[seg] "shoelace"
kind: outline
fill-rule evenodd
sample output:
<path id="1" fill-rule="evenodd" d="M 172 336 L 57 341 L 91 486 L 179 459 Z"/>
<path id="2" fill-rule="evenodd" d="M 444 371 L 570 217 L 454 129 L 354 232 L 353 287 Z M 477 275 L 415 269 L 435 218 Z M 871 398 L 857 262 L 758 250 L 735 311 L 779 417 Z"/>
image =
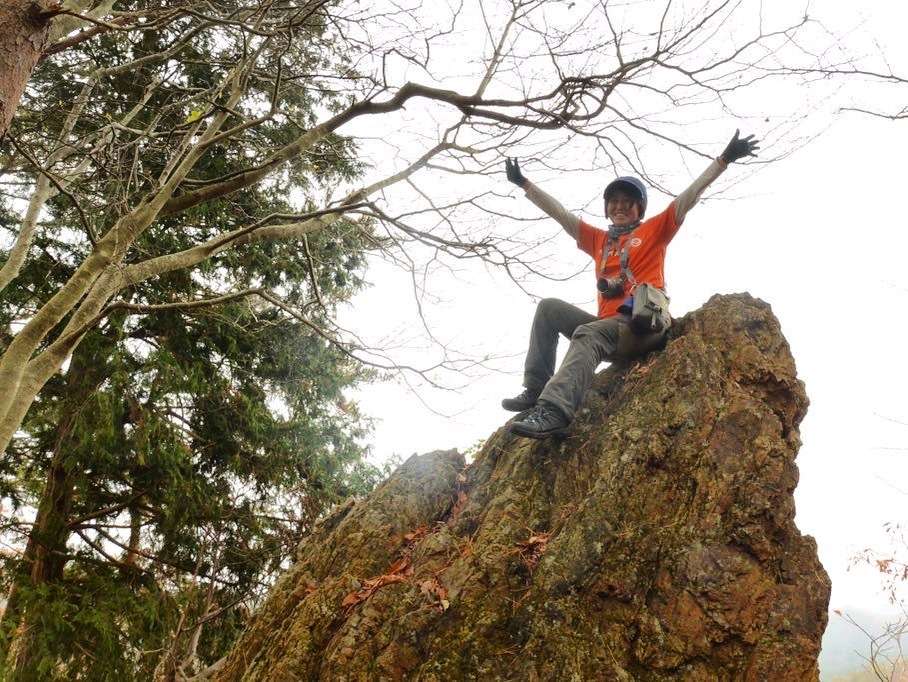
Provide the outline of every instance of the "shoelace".
<path id="1" fill-rule="evenodd" d="M 542 422 L 544 418 L 551 411 L 542 405 L 537 405 L 532 413 L 527 417 L 526 422 L 530 423 L 530 422 L 538 424 Z"/>
<path id="2" fill-rule="evenodd" d="M 527 419 L 527 423 L 534 424 L 538 424 L 542 423 L 542 409 L 536 409 Z"/>

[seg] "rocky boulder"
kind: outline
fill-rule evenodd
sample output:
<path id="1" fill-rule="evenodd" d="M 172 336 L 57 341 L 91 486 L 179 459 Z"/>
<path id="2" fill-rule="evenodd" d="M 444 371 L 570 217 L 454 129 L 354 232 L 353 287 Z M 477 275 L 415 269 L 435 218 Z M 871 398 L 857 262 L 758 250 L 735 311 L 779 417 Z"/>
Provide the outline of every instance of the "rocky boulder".
<path id="1" fill-rule="evenodd" d="M 219 680 L 699 680 L 801 681 L 818 679 L 817 659 L 827 618 L 830 584 L 811 537 L 802 536 L 793 522 L 798 426 L 809 404 L 787 344 L 769 305 L 744 295 L 719 296 L 676 322 L 666 348 L 634 363 L 614 364 L 598 375 L 567 438 L 536 441 L 515 437 L 502 428 L 490 437 L 471 464 L 453 450 L 412 457 L 368 498 L 339 507 L 301 544 L 294 567 L 282 577 L 218 673 Z"/>

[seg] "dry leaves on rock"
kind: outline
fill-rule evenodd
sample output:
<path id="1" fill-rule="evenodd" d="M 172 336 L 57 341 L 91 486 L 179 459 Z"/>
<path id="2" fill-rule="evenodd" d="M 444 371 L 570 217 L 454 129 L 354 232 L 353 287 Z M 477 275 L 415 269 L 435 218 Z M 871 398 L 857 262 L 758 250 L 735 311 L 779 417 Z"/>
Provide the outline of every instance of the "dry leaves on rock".
<path id="1" fill-rule="evenodd" d="M 437 575 L 431 578 L 423 581 L 420 585 L 420 591 L 429 598 L 435 608 L 440 612 L 444 612 L 449 608 L 450 604 L 448 599 L 446 590 Z"/>
<path id="2" fill-rule="evenodd" d="M 523 559 L 531 568 L 535 566 L 541 556 L 545 552 L 549 538 L 549 533 L 531 533 L 530 538 L 526 541 L 515 543 Z"/>
<path id="3" fill-rule="evenodd" d="M 388 585 L 403 582 L 413 575 L 413 566 L 407 557 L 393 563 L 386 574 L 362 581 L 362 586 L 357 590 L 349 594 L 343 599 L 342 604 L 346 609 L 345 615 L 349 615 L 350 611 L 357 605 L 368 599 L 379 589 Z"/>
<path id="4" fill-rule="evenodd" d="M 433 530 L 429 526 L 424 525 L 403 536 L 406 543 L 409 545 L 413 544 L 427 535 Z"/>
<path id="5" fill-rule="evenodd" d="M 458 487 L 457 498 L 447 519 L 449 524 L 453 524 L 457 519 L 468 501 L 468 497 L 464 489 L 467 479 L 465 472 L 458 473 L 457 479 Z"/>
<path id="6" fill-rule="evenodd" d="M 388 585 L 403 582 L 412 576 L 414 571 L 411 559 L 414 547 L 419 540 L 438 530 L 439 523 L 434 528 L 426 525 L 419 527 L 403 536 L 405 544 L 401 552 L 399 559 L 390 566 L 388 572 L 383 575 L 363 580 L 360 588 L 346 596 L 342 601 L 342 605 L 346 608 L 345 615 L 349 615 L 350 611 L 357 605 L 363 602 L 373 595 L 377 590 Z"/>

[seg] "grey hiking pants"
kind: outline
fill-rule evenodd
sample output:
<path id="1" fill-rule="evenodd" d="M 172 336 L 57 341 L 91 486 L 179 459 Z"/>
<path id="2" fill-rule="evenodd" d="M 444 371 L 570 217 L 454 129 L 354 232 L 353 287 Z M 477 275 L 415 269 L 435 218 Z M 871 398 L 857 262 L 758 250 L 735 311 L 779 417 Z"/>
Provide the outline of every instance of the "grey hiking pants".
<path id="1" fill-rule="evenodd" d="M 629 316 L 624 315 L 603 319 L 558 299 L 546 298 L 538 303 L 531 330 L 529 348 L 525 362 L 524 387 L 532 389 L 542 389 L 539 399 L 555 405 L 572 419 L 587 389 L 593 380 L 596 367 L 602 362 L 635 357 L 655 348 L 662 342 L 664 334 L 636 334 L 629 324 Z M 555 372 L 556 349 L 559 335 L 570 338 L 570 345 L 559 369 Z"/>

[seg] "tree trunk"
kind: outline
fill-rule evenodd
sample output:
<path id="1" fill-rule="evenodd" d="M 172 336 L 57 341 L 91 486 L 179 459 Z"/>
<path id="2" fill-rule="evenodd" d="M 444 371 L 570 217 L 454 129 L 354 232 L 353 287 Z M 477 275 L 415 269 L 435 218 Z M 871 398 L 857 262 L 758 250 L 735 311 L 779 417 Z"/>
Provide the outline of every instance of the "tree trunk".
<path id="1" fill-rule="evenodd" d="M 6 0 L 0 4 L 0 140 L 4 137 L 31 73 L 42 54 L 48 38 L 51 21 L 59 11 L 61 5 L 55 0 Z"/>
<path id="2" fill-rule="evenodd" d="M 67 400 L 63 405 L 48 473 L 36 515 L 22 559 L 18 576 L 10 587 L 7 611 L 3 613 L 3 631 L 7 633 L 18 625 L 22 625 L 8 643 L 6 650 L 7 660 L 13 663 L 16 679 L 28 679 L 31 673 L 33 648 L 28 633 L 35 631 L 29 625 L 31 615 L 21 600 L 21 583 L 26 580 L 31 587 L 62 581 L 66 557 L 66 547 L 71 531 L 69 527 L 71 505 L 73 498 L 75 474 L 70 452 L 73 434 L 83 402 L 99 386 L 98 367 L 95 357 L 83 350 L 74 354 L 67 376 Z"/>

